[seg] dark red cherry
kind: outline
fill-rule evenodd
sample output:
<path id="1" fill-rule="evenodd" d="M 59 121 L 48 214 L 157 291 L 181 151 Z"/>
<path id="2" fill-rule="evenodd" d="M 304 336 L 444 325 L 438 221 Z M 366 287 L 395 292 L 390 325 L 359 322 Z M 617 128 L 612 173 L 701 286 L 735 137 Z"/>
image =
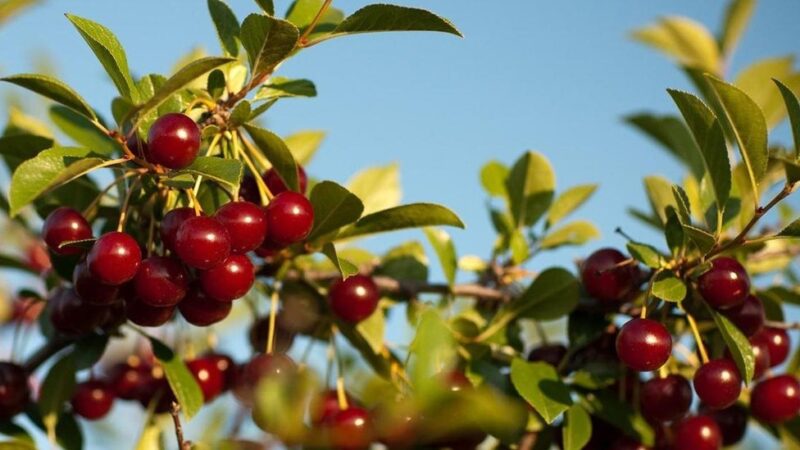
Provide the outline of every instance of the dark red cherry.
<path id="1" fill-rule="evenodd" d="M 750 341 L 754 356 L 755 361 L 753 378 L 757 380 L 761 378 L 771 366 L 769 347 L 767 343 L 763 340 L 755 339 L 751 338 Z"/>
<path id="2" fill-rule="evenodd" d="M 150 160 L 149 154 L 149 150 L 146 142 L 140 140 L 136 132 L 127 139 L 126 144 L 128 148 L 136 157 L 148 160 Z"/>
<path id="3" fill-rule="evenodd" d="M 331 285 L 328 295 L 332 311 L 336 316 L 345 321 L 351 323 L 358 323 L 373 314 L 377 307 L 380 296 L 380 292 L 377 286 L 371 277 L 363 275 L 354 275 L 342 280 L 338 280 Z"/>
<path id="4" fill-rule="evenodd" d="M 179 169 L 189 166 L 196 158 L 200 145 L 200 131 L 196 123 L 186 115 L 178 113 L 169 113 L 158 118 L 151 127 L 148 134 L 148 154 L 150 162 L 156 163 L 172 169 Z"/>
<path id="5" fill-rule="evenodd" d="M 134 238 L 126 233 L 118 232 L 109 232 L 100 237 L 94 244 L 87 257 L 87 264 L 92 275 L 99 281 L 108 285 L 120 285 L 129 281 L 136 275 L 142 258 L 140 247 Z"/>
<path id="6" fill-rule="evenodd" d="M 75 246 L 60 248 L 58 247 L 65 242 L 90 239 L 94 236 L 91 227 L 84 217 L 79 212 L 74 209 L 66 207 L 59 207 L 50 213 L 47 217 L 43 225 L 42 232 L 42 237 L 50 250 L 59 255 L 76 255 L 85 252 L 82 248 Z"/>
<path id="7" fill-rule="evenodd" d="M 228 316 L 232 308 L 232 303 L 228 302 L 222 302 L 209 298 L 197 285 L 190 288 L 185 298 L 179 303 L 178 307 L 182 315 L 186 321 L 196 326 L 205 327 L 221 321 Z"/>
<path id="8" fill-rule="evenodd" d="M 314 213 L 312 205 L 303 195 L 295 192 L 287 191 L 275 196 L 270 202 L 266 209 L 268 227 L 268 241 L 278 246 L 287 246 L 301 241 L 308 236 L 312 228 L 314 220 Z"/>
<path id="9" fill-rule="evenodd" d="M 175 242 L 175 250 L 180 259 L 188 266 L 203 270 L 210 269 L 222 263 L 230 254 L 230 238 L 224 226 L 215 219 L 202 216 L 195 216 L 184 221 L 179 227 Z"/>
<path id="10" fill-rule="evenodd" d="M 239 369 L 236 376 L 233 390 L 236 398 L 247 405 L 251 404 L 255 389 L 260 381 L 264 378 L 290 376 L 296 372 L 297 366 L 291 358 L 283 354 L 276 353 L 274 354 L 259 354 L 241 367 Z"/>
<path id="11" fill-rule="evenodd" d="M 200 387 L 204 397 L 205 402 L 209 403 L 223 392 L 225 385 L 225 381 L 223 373 L 219 370 L 216 360 L 202 357 L 187 362 L 187 366 Z"/>
<path id="12" fill-rule="evenodd" d="M 239 190 L 239 198 L 255 204 L 261 205 L 262 201 L 256 178 L 250 174 L 245 174 L 242 179 Z"/>
<path id="13" fill-rule="evenodd" d="M 309 414 L 312 424 L 317 425 L 327 422 L 337 413 L 341 410 L 337 391 L 332 389 L 321 393 L 315 397 L 314 397 L 309 406 Z M 349 395 L 345 394 L 349 405 L 355 404 Z"/>
<path id="14" fill-rule="evenodd" d="M 104 382 L 103 381 L 88 381 L 77 385 L 71 401 L 73 412 L 87 420 L 97 420 L 106 416 L 112 408 L 114 399 L 114 394 L 109 385 Z"/>
<path id="15" fill-rule="evenodd" d="M 125 301 L 125 314 L 128 319 L 135 324 L 147 327 L 155 327 L 160 326 L 166 323 L 174 316 L 175 306 L 163 307 L 154 307 L 144 303 L 136 298 L 132 298 Z"/>
<path id="16" fill-rule="evenodd" d="M 263 174 L 263 179 L 267 187 L 272 194 L 276 195 L 289 190 L 285 183 L 275 169 L 271 168 Z M 307 175 L 303 167 L 298 164 L 297 169 L 299 189 L 300 194 L 305 194 L 308 182 Z"/>
<path id="17" fill-rule="evenodd" d="M 668 360 L 672 349 L 672 339 L 668 330 L 661 323 L 648 319 L 636 318 L 625 323 L 619 332 L 616 341 L 616 351 L 620 360 L 633 370 L 640 371 L 650 371 L 658 369 Z"/>
<path id="18" fill-rule="evenodd" d="M 48 308 L 50 308 L 50 320 L 55 330 L 65 335 L 76 336 L 87 334 L 105 322 L 108 316 L 109 307 L 90 304 L 80 298 L 74 289 L 57 288 L 52 292 L 48 301 Z"/>
<path id="19" fill-rule="evenodd" d="M 748 413 L 746 408 L 739 404 L 734 405 L 721 410 L 712 410 L 703 405 L 700 406 L 700 413 L 712 417 L 719 427 L 722 436 L 723 446 L 731 446 L 736 444 L 742 440 L 747 430 L 748 417 Z"/>
<path id="20" fill-rule="evenodd" d="M 261 352 L 266 350 L 269 332 L 269 325 L 270 318 L 267 316 L 258 319 L 254 322 L 249 331 L 249 341 L 254 351 Z M 295 334 L 287 330 L 282 326 L 280 321 L 276 317 L 276 322 L 274 334 L 273 351 L 280 353 L 286 353 L 291 347 L 294 341 Z"/>
<path id="21" fill-rule="evenodd" d="M 800 412 L 800 383 L 795 376 L 786 374 L 766 379 L 758 383 L 751 392 L 751 402 L 750 406 L 753 416 L 759 420 L 769 423 L 781 423 L 797 417 Z"/>
<path id="22" fill-rule="evenodd" d="M 185 296 L 189 285 L 189 274 L 180 262 L 175 258 L 169 257 L 153 256 L 143 260 L 133 281 L 136 296 L 139 301 L 154 307 L 167 307 L 177 305 Z"/>
<path id="23" fill-rule="evenodd" d="M 774 367 L 784 363 L 788 356 L 790 348 L 790 339 L 786 330 L 772 327 L 765 327 L 753 337 L 754 340 L 766 343 L 769 353 L 770 367 Z"/>
<path id="24" fill-rule="evenodd" d="M 693 395 L 691 385 L 682 375 L 673 374 L 662 378 L 654 378 L 649 380 L 642 385 L 640 395 L 640 405 L 643 416 L 652 422 L 667 422 L 675 420 L 685 415 L 691 405 Z"/>
<path id="25" fill-rule="evenodd" d="M 86 262 L 81 262 L 75 266 L 73 273 L 73 286 L 79 297 L 86 302 L 98 305 L 108 305 L 115 302 L 118 296 L 119 287 L 105 284 L 97 280 L 90 272 Z"/>
<path id="26" fill-rule="evenodd" d="M 711 261 L 711 268 L 698 278 L 698 290 L 705 301 L 714 308 L 723 309 L 731 308 L 741 304 L 749 296 L 750 280 L 745 268 L 735 259 L 728 257 L 719 257 Z"/>
<path id="27" fill-rule="evenodd" d="M 231 244 L 231 252 L 237 254 L 243 254 L 256 249 L 264 242 L 268 231 L 267 224 L 266 213 L 264 209 L 256 204 L 245 201 L 231 202 L 223 206 L 216 212 L 214 217 L 225 227 L 228 232 Z"/>
<path id="28" fill-rule="evenodd" d="M 351 406 L 346 409 L 341 410 L 332 415 L 326 423 L 330 433 L 331 446 L 337 450 L 363 450 L 368 449 L 372 441 L 372 425 L 370 416 L 367 410 L 356 406 Z"/>
<path id="29" fill-rule="evenodd" d="M 151 367 L 140 363 L 133 365 L 126 362 L 115 365 L 109 372 L 109 383 L 116 397 L 125 400 L 137 400 L 140 396 L 140 392 L 151 376 Z"/>
<path id="30" fill-rule="evenodd" d="M 183 207 L 171 210 L 165 215 L 161 222 L 160 229 L 161 240 L 165 248 L 174 252 L 175 250 L 175 243 L 179 227 L 187 220 L 196 216 L 197 215 L 194 209 L 189 207 Z"/>
<path id="31" fill-rule="evenodd" d="M 561 344 L 546 344 L 532 349 L 528 356 L 528 361 L 533 362 L 545 362 L 554 367 L 558 367 L 561 362 L 567 354 L 567 348 Z"/>
<path id="32" fill-rule="evenodd" d="M 165 413 L 171 411 L 171 405 L 176 399 L 174 393 L 170 387 L 163 370 L 162 366 L 153 366 L 150 371 L 150 375 L 146 380 L 139 392 L 139 396 L 138 400 L 143 407 L 148 407 L 154 401 L 156 401 L 154 409 L 156 413 Z"/>
<path id="33" fill-rule="evenodd" d="M 23 367 L 13 363 L 12 362 L 0 362 L 0 420 L 8 420 L 24 410 L 30 400 L 30 390 L 28 382 L 28 374 Z"/>
<path id="34" fill-rule="evenodd" d="M 471 382 L 464 373 L 458 370 L 453 370 L 447 372 L 442 375 L 442 379 L 444 384 L 445 389 L 451 392 L 458 392 L 474 388 Z"/>
<path id="35" fill-rule="evenodd" d="M 635 286 L 637 272 L 634 264 L 620 264 L 629 259 L 616 249 L 605 248 L 593 252 L 583 263 L 581 270 L 581 276 L 584 287 L 589 296 L 604 302 L 614 302 L 622 300 Z"/>
<path id="36" fill-rule="evenodd" d="M 719 450 L 722 446 L 722 438 L 720 430 L 717 424 L 711 417 L 701 415 L 686 418 L 677 424 L 674 436 L 674 449 L 699 450 Z"/>
<path id="37" fill-rule="evenodd" d="M 693 382 L 695 390 L 704 405 L 712 409 L 724 409 L 734 404 L 738 398 L 741 390 L 742 379 L 736 366 L 731 360 L 724 358 L 709 361 L 701 366 L 695 373 Z"/>
<path id="38" fill-rule="evenodd" d="M 748 295 L 742 303 L 723 311 L 723 314 L 727 317 L 747 336 L 752 336 L 762 329 L 765 321 L 765 313 L 763 304 L 759 298 L 753 295 Z"/>
<path id="39" fill-rule="evenodd" d="M 235 380 L 236 365 L 231 357 L 227 355 L 219 353 L 209 353 L 203 356 L 203 358 L 210 361 L 215 365 L 222 376 L 223 382 L 223 391 L 230 389 Z"/>
<path id="40" fill-rule="evenodd" d="M 200 285 L 207 296 L 215 300 L 223 302 L 229 302 L 242 297 L 250 290 L 255 280 L 255 269 L 248 257 L 244 255 L 231 255 L 217 266 L 202 272 L 199 277 Z"/>

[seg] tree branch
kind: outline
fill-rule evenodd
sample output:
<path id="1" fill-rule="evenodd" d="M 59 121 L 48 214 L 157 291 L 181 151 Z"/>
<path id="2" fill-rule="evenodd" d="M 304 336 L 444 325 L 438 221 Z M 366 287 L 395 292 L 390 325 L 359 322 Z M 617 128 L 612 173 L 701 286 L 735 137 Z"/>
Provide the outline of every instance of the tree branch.
<path id="1" fill-rule="evenodd" d="M 23 366 L 28 373 L 32 373 L 43 363 L 51 357 L 62 350 L 71 345 L 74 341 L 71 339 L 63 337 L 56 337 L 49 341 L 32 355 L 28 359 L 23 365 Z"/>
<path id="2" fill-rule="evenodd" d="M 175 429 L 176 437 L 178 444 L 178 449 L 183 450 L 191 450 L 191 443 L 184 440 L 183 430 L 179 415 L 180 405 L 176 402 L 172 402 L 171 408 L 170 412 L 172 417 Z"/>

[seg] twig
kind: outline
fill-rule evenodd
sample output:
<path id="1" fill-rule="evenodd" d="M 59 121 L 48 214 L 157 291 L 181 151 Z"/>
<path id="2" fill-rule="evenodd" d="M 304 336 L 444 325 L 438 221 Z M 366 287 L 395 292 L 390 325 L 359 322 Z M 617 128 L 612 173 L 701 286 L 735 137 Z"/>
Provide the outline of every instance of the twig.
<path id="1" fill-rule="evenodd" d="M 28 373 L 32 373 L 43 363 L 51 357 L 73 343 L 73 340 L 62 337 L 58 337 L 49 341 L 35 353 L 29 357 L 23 366 Z"/>
<path id="2" fill-rule="evenodd" d="M 800 330 L 800 322 L 784 322 L 770 321 L 766 321 L 765 324 L 766 327 L 782 329 L 787 330 Z"/>
<path id="3" fill-rule="evenodd" d="M 191 443 L 184 440 L 182 425 L 179 417 L 180 405 L 176 402 L 172 402 L 171 409 L 171 414 L 173 421 L 175 429 L 176 436 L 178 444 L 178 448 L 182 450 L 191 450 Z"/>

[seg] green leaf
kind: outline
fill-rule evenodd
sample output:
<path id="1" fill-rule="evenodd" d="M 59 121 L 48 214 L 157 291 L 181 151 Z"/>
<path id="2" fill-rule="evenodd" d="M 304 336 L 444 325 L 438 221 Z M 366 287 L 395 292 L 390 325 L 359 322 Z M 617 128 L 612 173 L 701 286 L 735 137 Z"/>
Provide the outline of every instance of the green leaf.
<path id="1" fill-rule="evenodd" d="M 506 189 L 508 193 L 511 213 L 516 227 L 530 226 L 537 222 L 550 206 L 552 201 L 555 188 L 555 176 L 552 167 L 546 157 L 540 153 L 529 151 L 515 162 L 505 182 Z"/>
<path id="2" fill-rule="evenodd" d="M 342 230 L 336 239 L 342 239 L 402 229 L 430 226 L 451 226 L 464 229 L 464 223 L 450 210 L 440 205 L 427 203 L 415 203 L 400 206 L 380 211 L 364 216 L 353 225 Z"/>
<path id="3" fill-rule="evenodd" d="M 677 206 L 676 210 L 679 218 L 682 224 L 691 224 L 691 218 L 692 214 L 690 201 L 687 193 L 681 186 L 676 184 L 672 188 L 674 200 Z"/>
<path id="4" fill-rule="evenodd" d="M 357 173 L 348 181 L 347 186 L 350 191 L 361 199 L 364 204 L 364 214 L 370 214 L 374 212 L 397 206 L 399 203 L 402 195 L 399 178 L 399 172 L 397 164 L 388 164 L 390 165 L 367 168 L 362 170 Z"/>
<path id="5" fill-rule="evenodd" d="M 70 109 L 57 105 L 53 105 L 49 111 L 49 116 L 53 123 L 66 135 L 83 147 L 91 149 L 95 153 L 108 156 L 121 151 L 121 146 L 114 140 L 99 130 L 86 118 Z"/>
<path id="6" fill-rule="evenodd" d="M 692 174 L 697 178 L 702 178 L 705 171 L 703 160 L 699 149 L 695 143 L 689 130 L 684 122 L 674 116 L 658 116 L 647 113 L 643 113 L 627 116 L 625 120 L 653 139 L 691 170 Z"/>
<path id="7" fill-rule="evenodd" d="M 684 224 L 683 227 L 685 232 L 700 250 L 701 252 L 706 253 L 712 249 L 716 243 L 716 240 L 714 236 L 708 232 L 699 228 Z"/>
<path id="8" fill-rule="evenodd" d="M 0 137 L 0 153 L 5 161 L 9 170 L 14 171 L 22 162 L 35 157 L 40 151 L 53 147 L 53 139 L 46 137 L 29 134 L 17 134 L 13 135 L 5 136 Z"/>
<path id="9" fill-rule="evenodd" d="M 101 158 L 90 156 L 89 150 L 76 148 L 56 147 L 40 152 L 36 157 L 24 162 L 14 171 L 9 192 L 10 213 L 12 217 L 18 214 L 21 209 L 42 195 L 84 175 L 95 169 L 103 166 L 107 161 Z"/>
<path id="10" fill-rule="evenodd" d="M 421 243 L 417 241 L 410 241 L 395 247 L 391 249 L 382 256 L 380 265 L 375 272 L 376 275 L 382 275 L 397 279 L 417 281 L 423 282 L 428 280 L 429 271 L 428 266 L 428 261 L 425 249 Z"/>
<path id="11" fill-rule="evenodd" d="M 84 441 L 81 429 L 76 420 L 76 415 L 71 412 L 63 412 L 58 419 L 58 424 L 55 432 L 58 444 L 65 450 L 84 450 Z"/>
<path id="12" fill-rule="evenodd" d="M 656 277 L 653 283 L 652 292 L 653 296 L 664 301 L 671 302 L 680 302 L 686 297 L 687 291 L 687 287 L 685 283 L 673 273 L 670 271 L 661 271 Z"/>
<path id="13" fill-rule="evenodd" d="M 581 450 L 589 442 L 592 432 L 591 418 L 585 409 L 579 404 L 574 404 L 567 410 L 566 419 L 562 433 L 563 433 L 563 450 Z"/>
<path id="14" fill-rule="evenodd" d="M 228 5 L 221 0 L 208 0 L 208 9 L 215 26 L 221 45 L 226 54 L 233 56 L 238 56 L 239 50 L 238 40 L 240 31 L 239 23 L 234 13 Z"/>
<path id="15" fill-rule="evenodd" d="M 509 168 L 505 165 L 498 161 L 490 161 L 483 166 L 481 170 L 480 177 L 481 183 L 484 189 L 490 196 L 499 197 L 506 197 L 507 195 L 505 184 L 509 174 Z"/>
<path id="16" fill-rule="evenodd" d="M 313 82 L 306 79 L 291 79 L 283 77 L 272 77 L 269 82 L 261 86 L 255 95 L 253 100 L 268 100 L 280 98 L 297 97 L 316 97 L 317 93 L 316 88 Z"/>
<path id="17" fill-rule="evenodd" d="M 356 329 L 372 349 L 376 353 L 381 353 L 384 349 L 385 317 L 382 308 L 376 308 L 376 310 L 367 318 L 357 324 Z"/>
<path id="18" fill-rule="evenodd" d="M 782 56 L 784 57 L 767 58 L 757 61 L 741 71 L 732 84 L 736 86 L 747 94 L 759 107 L 763 111 L 768 127 L 772 127 L 777 124 L 785 117 L 787 112 L 782 100 L 780 92 L 774 88 L 771 82 L 774 79 L 788 79 L 793 72 L 794 56 Z"/>
<path id="19" fill-rule="evenodd" d="M 31 443 L 20 441 L 5 441 L 0 443 L 0 450 L 37 450 L 35 446 Z"/>
<path id="20" fill-rule="evenodd" d="M 149 337 L 153 350 L 154 355 L 161 364 L 163 368 L 168 382 L 177 400 L 186 419 L 189 420 L 199 411 L 203 404 L 203 394 L 194 377 L 185 364 L 172 350 L 156 338 Z"/>
<path id="21" fill-rule="evenodd" d="M 797 96 L 787 87 L 778 80 L 773 80 L 777 86 L 784 100 L 788 113 L 795 146 L 795 158 L 800 159 L 800 103 Z"/>
<path id="22" fill-rule="evenodd" d="M 664 231 L 666 243 L 669 248 L 672 255 L 676 256 L 680 253 L 684 246 L 685 239 L 685 235 L 681 221 L 674 207 L 668 207 L 667 212 L 667 220 Z"/>
<path id="23" fill-rule="evenodd" d="M 800 238 L 800 219 L 796 219 L 789 224 L 782 230 L 775 236 L 781 237 L 796 238 Z"/>
<path id="24" fill-rule="evenodd" d="M 530 246 L 522 230 L 518 229 L 514 229 L 510 232 L 508 245 L 511 251 L 513 264 L 519 265 L 525 262 L 530 257 Z"/>
<path id="25" fill-rule="evenodd" d="M 449 33 L 461 37 L 462 35 L 451 22 L 424 9 L 415 8 L 384 4 L 373 4 L 365 7 L 350 15 L 334 29 L 330 35 L 332 37 L 361 33 L 399 31 L 428 31 Z"/>
<path id="26" fill-rule="evenodd" d="M 703 25 L 685 17 L 672 16 L 662 18 L 655 24 L 634 31 L 633 35 L 634 39 L 659 50 L 669 56 L 675 59 L 682 65 L 697 68 L 710 73 L 721 73 L 721 61 L 717 42 L 711 34 Z"/>
<path id="27" fill-rule="evenodd" d="M 582 399 L 582 403 L 591 415 L 597 417 L 603 421 L 615 426 L 622 431 L 628 436 L 637 440 L 647 446 L 653 445 L 654 440 L 654 434 L 653 430 L 642 416 L 636 413 L 632 406 L 618 399 L 615 392 L 606 390 L 602 391 L 598 391 L 585 395 Z"/>
<path id="28" fill-rule="evenodd" d="M 653 214 L 658 218 L 660 223 L 663 227 L 667 220 L 666 211 L 668 207 L 678 207 L 673 193 L 672 186 L 670 181 L 660 176 L 648 176 L 644 178 L 644 185 Z"/>
<path id="29" fill-rule="evenodd" d="M 275 15 L 274 3 L 273 0 L 255 0 L 255 1 L 263 11 L 267 13 L 268 15 L 273 16 Z"/>
<path id="30" fill-rule="evenodd" d="M 553 225 L 566 217 L 586 202 L 593 194 L 597 188 L 597 184 L 587 184 L 572 187 L 560 194 L 553 203 L 548 212 L 547 217 L 547 226 L 549 227 Z"/>
<path id="31" fill-rule="evenodd" d="M 345 188 L 332 181 L 322 181 L 314 186 L 310 195 L 310 201 L 314 210 L 314 223 L 308 239 L 310 241 L 337 230 L 344 226 L 354 223 L 361 217 L 364 207 L 360 199 Z"/>
<path id="32" fill-rule="evenodd" d="M 429 242 L 434 249 L 437 255 L 444 274 L 447 281 L 450 286 L 454 286 L 458 263 L 455 246 L 449 234 L 444 230 L 428 227 L 423 229 Z"/>
<path id="33" fill-rule="evenodd" d="M 578 303 L 580 295 L 580 287 L 576 278 L 568 270 L 558 267 L 544 269 L 523 293 L 509 305 L 509 309 L 512 313 L 512 321 L 514 316 L 519 316 L 544 321 L 554 320 L 562 317 L 573 311 Z"/>
<path id="34" fill-rule="evenodd" d="M 229 127 L 238 127 L 242 125 L 250 119 L 251 115 L 251 107 L 250 102 L 246 100 L 243 100 L 236 104 L 236 105 L 231 111 L 228 121 Z"/>
<path id="35" fill-rule="evenodd" d="M 316 24 L 313 30 L 309 31 L 307 29 L 318 15 L 325 2 L 324 0 L 295 0 L 290 7 L 286 17 L 291 22 L 295 24 L 301 32 L 301 34 L 306 34 L 308 41 L 313 41 L 323 36 L 330 34 L 344 19 L 344 14 L 341 10 L 328 6 Z"/>
<path id="36" fill-rule="evenodd" d="M 359 270 L 357 266 L 351 262 L 338 256 L 338 253 L 333 243 L 328 242 L 323 247 L 321 251 L 334 265 L 341 274 L 343 280 L 351 276 L 359 273 Z"/>
<path id="37" fill-rule="evenodd" d="M 70 87 L 59 80 L 45 75 L 31 74 L 22 74 L 1 78 L 0 80 L 8 82 L 28 89 L 66 106 L 88 118 L 94 120 L 97 118 L 94 111 L 82 97 Z"/>
<path id="38" fill-rule="evenodd" d="M 741 37 L 744 32 L 751 17 L 755 6 L 755 0 L 734 0 L 729 3 L 726 12 L 719 43 L 723 55 L 728 58 L 732 55 Z"/>
<path id="39" fill-rule="evenodd" d="M 178 171 L 171 171 L 168 177 L 173 178 L 180 177 L 188 173 L 197 176 L 201 176 L 227 186 L 233 189 L 238 189 L 243 175 L 243 165 L 241 161 L 216 157 L 210 157 L 200 156 L 195 159 L 192 164 Z"/>
<path id="40" fill-rule="evenodd" d="M 48 430 L 54 431 L 61 412 L 66 402 L 68 402 L 72 396 L 76 384 L 75 377 L 76 370 L 75 361 L 73 354 L 69 353 L 57 361 L 50 369 L 42 384 L 38 403 L 38 407 L 45 425 Z"/>
<path id="41" fill-rule="evenodd" d="M 218 99 L 225 93 L 226 83 L 225 75 L 223 71 L 219 69 L 213 69 L 209 74 L 207 80 L 207 90 L 213 99 Z"/>
<path id="42" fill-rule="evenodd" d="M 663 257 L 657 249 L 647 244 L 635 242 L 628 242 L 626 246 L 628 251 L 633 258 L 651 268 L 657 268 L 661 267 L 663 261 Z"/>
<path id="43" fill-rule="evenodd" d="M 543 249 L 549 249 L 556 248 L 567 245 L 581 245 L 589 241 L 600 237 L 600 233 L 596 226 L 588 221 L 580 220 L 569 223 L 549 233 L 542 238 L 538 245 Z"/>
<path id="44" fill-rule="evenodd" d="M 80 339 L 75 345 L 75 351 L 73 352 L 75 364 L 77 370 L 82 370 L 91 368 L 101 357 L 105 351 L 110 338 L 108 335 L 91 334 Z"/>
<path id="45" fill-rule="evenodd" d="M 511 364 L 511 380 L 516 390 L 542 417 L 548 424 L 552 424 L 562 413 L 568 410 L 573 403 L 571 398 L 569 388 L 561 381 L 556 369 L 544 362 L 538 362 L 530 363 L 516 357 Z"/>
<path id="46" fill-rule="evenodd" d="M 721 335 L 736 364 L 739 371 L 743 376 L 746 385 L 752 381 L 754 373 L 755 360 L 751 344 L 748 339 L 728 318 L 721 314 L 714 311 L 710 311 Z"/>
<path id="47" fill-rule="evenodd" d="M 93 21 L 73 15 L 67 14 L 66 16 L 73 24 L 101 63 L 122 96 L 127 99 L 137 102 L 137 93 L 131 78 L 126 55 L 122 46 L 118 40 L 109 29 Z"/>
<path id="48" fill-rule="evenodd" d="M 421 395 L 431 391 L 440 389 L 440 383 L 437 379 L 443 367 L 448 367 L 455 358 L 455 343 L 451 331 L 438 310 L 428 307 L 421 312 L 419 322 L 415 331 L 414 337 L 409 346 L 409 352 L 415 357 L 414 362 L 409 371 L 412 384 Z"/>
<path id="49" fill-rule="evenodd" d="M 325 137 L 325 131 L 310 130 L 295 133 L 284 138 L 285 145 L 287 145 L 298 164 L 306 165 L 311 161 Z"/>
<path id="50" fill-rule="evenodd" d="M 298 171 L 297 164 L 287 144 L 279 137 L 270 131 L 250 125 L 243 125 L 258 148 L 272 165 L 281 179 L 290 190 L 298 192 Z"/>
<path id="51" fill-rule="evenodd" d="M 240 37 L 243 46 L 247 53 L 254 79 L 262 74 L 271 72 L 277 64 L 284 60 L 294 49 L 299 37 L 299 30 L 290 22 L 259 14 L 250 14 L 242 23 Z"/>

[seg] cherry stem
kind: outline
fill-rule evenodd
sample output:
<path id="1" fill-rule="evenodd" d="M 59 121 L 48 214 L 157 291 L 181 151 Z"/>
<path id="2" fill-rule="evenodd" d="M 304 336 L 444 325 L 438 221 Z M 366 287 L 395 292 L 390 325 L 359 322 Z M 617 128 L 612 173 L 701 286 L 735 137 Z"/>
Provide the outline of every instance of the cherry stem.
<path id="1" fill-rule="evenodd" d="M 276 320 L 278 304 L 278 286 L 276 285 L 271 296 L 270 300 L 271 308 L 270 306 L 269 326 L 267 343 L 266 354 L 272 354 L 274 350 L 275 330 L 276 324 Z"/>
<path id="2" fill-rule="evenodd" d="M 241 156 L 241 157 L 253 175 L 258 189 L 262 204 L 267 204 L 273 197 L 267 186 L 262 178 L 261 173 L 256 167 L 246 152 L 240 151 L 238 135 L 249 150 L 255 154 L 255 150 L 251 148 L 243 137 L 237 133 L 234 133 L 233 139 L 234 153 Z"/>
<path id="3" fill-rule="evenodd" d="M 800 322 L 785 322 L 771 321 L 767 321 L 763 324 L 767 327 L 788 330 L 796 330 L 800 329 Z"/>
<path id="4" fill-rule="evenodd" d="M 336 340 L 338 329 L 334 324 L 331 330 L 331 347 L 336 361 L 337 371 L 336 387 L 338 403 L 340 410 L 345 410 L 349 407 L 345 389 L 343 371 L 343 365 L 341 357 L 336 345 Z"/>
<path id="5" fill-rule="evenodd" d="M 202 215 L 203 212 L 199 202 L 197 199 L 195 192 L 193 188 L 189 188 L 185 190 L 187 194 L 191 201 L 191 205 L 194 209 L 195 210 L 195 214 L 198 216 Z"/>
<path id="6" fill-rule="evenodd" d="M 333 0 L 325 0 L 325 1 L 310 24 L 309 24 L 304 32 L 297 41 L 299 46 L 304 46 L 307 42 L 308 37 L 313 31 L 331 4 Z"/>
<path id="7" fill-rule="evenodd" d="M 696 322 L 693 316 L 686 311 L 679 305 L 679 308 L 684 312 L 693 334 L 699 352 L 701 357 L 701 361 L 705 364 L 709 361 L 708 353 L 707 352 L 701 336 Z"/>
<path id="8" fill-rule="evenodd" d="M 82 215 L 87 218 L 93 215 L 92 212 L 113 187 L 114 187 L 124 180 L 131 177 L 135 176 L 140 175 L 140 172 L 133 171 L 129 171 L 120 176 L 116 178 L 102 190 L 82 212 Z"/>
<path id="9" fill-rule="evenodd" d="M 141 183 L 141 175 L 134 180 L 134 181 L 127 191 L 125 198 L 121 207 L 121 212 L 119 218 L 117 229 L 118 232 L 122 232 L 124 230 L 128 215 L 128 209 L 133 193 L 136 189 Z"/>

